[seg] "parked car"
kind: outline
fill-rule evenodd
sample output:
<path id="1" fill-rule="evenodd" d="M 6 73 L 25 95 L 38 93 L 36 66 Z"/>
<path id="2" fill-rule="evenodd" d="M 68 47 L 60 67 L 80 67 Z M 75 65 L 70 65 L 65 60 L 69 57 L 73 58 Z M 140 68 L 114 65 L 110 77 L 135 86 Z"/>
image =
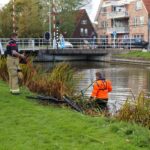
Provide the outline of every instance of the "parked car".
<path id="1" fill-rule="evenodd" d="M 73 46 L 70 42 L 66 41 L 64 41 L 64 48 L 73 48 Z M 59 41 L 58 48 L 61 49 L 62 47 L 60 43 Z"/>
<path id="2" fill-rule="evenodd" d="M 143 40 L 138 38 L 139 39 L 123 39 L 121 43 L 120 43 L 123 48 L 143 48 L 147 49 L 148 46 L 148 42 L 147 42 Z"/>

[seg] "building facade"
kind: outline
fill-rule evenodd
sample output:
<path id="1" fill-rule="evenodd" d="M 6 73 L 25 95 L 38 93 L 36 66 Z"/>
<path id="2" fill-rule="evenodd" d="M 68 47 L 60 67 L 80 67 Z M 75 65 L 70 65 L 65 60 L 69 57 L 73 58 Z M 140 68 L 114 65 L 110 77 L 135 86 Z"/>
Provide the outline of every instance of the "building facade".
<path id="1" fill-rule="evenodd" d="M 75 28 L 72 34 L 72 38 L 91 38 L 92 33 L 96 33 L 96 32 L 90 19 L 85 9 L 81 9 L 81 10 L 76 11 L 76 17 L 75 24 Z"/>
<path id="2" fill-rule="evenodd" d="M 114 37 L 119 38 L 130 38 L 128 37 L 135 38 L 141 38 L 146 41 L 149 41 L 149 28 L 150 0 L 101 0 L 97 14 L 95 20 L 98 23 L 97 34 L 99 38 L 106 38 L 110 39 Z"/>

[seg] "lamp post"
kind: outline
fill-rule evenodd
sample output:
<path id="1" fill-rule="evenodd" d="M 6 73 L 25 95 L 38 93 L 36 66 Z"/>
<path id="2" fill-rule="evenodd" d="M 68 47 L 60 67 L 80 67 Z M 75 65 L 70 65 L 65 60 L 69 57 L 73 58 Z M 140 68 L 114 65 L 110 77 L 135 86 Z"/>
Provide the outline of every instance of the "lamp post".
<path id="1" fill-rule="evenodd" d="M 56 43 L 56 13 L 55 4 L 55 0 L 52 0 L 52 14 L 53 18 L 52 16 L 53 30 L 53 49 L 56 49 L 57 48 Z"/>
<path id="2" fill-rule="evenodd" d="M 13 0 L 13 15 L 12 19 L 13 23 L 13 32 L 16 32 L 16 20 L 15 7 L 15 0 Z"/>
<path id="3" fill-rule="evenodd" d="M 52 36 L 51 31 L 51 6 L 52 6 L 50 1 L 52 0 L 49 0 L 49 31 L 50 37 Z M 51 45 L 51 38 L 50 39 L 50 47 Z"/>
<path id="4" fill-rule="evenodd" d="M 148 51 L 150 51 L 150 17 L 148 20 Z"/>

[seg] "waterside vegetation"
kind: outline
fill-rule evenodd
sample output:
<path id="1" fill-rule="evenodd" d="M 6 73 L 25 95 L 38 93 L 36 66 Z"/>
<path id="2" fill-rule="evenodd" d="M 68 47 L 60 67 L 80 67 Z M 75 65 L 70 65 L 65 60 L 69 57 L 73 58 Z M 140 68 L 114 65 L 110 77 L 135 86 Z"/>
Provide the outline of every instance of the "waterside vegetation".
<path id="1" fill-rule="evenodd" d="M 138 97 L 133 100 L 127 99 L 127 100 L 122 107 L 116 114 L 115 116 L 112 116 L 106 112 L 103 113 L 93 106 L 89 108 L 86 104 L 88 103 L 88 99 L 82 96 L 81 94 L 75 95 L 76 91 L 76 87 L 79 81 L 75 78 L 74 73 L 75 75 L 75 70 L 71 68 L 70 64 L 65 63 L 61 63 L 57 65 L 51 70 L 47 72 L 42 72 L 31 63 L 33 62 L 29 59 L 27 64 L 20 67 L 22 67 L 22 71 L 24 75 L 24 78 L 21 83 L 26 87 L 32 92 L 39 94 L 41 94 L 47 96 L 52 96 L 58 99 L 58 100 L 62 100 L 63 96 L 66 95 L 70 97 L 73 100 L 83 109 L 83 113 L 88 114 L 92 116 L 99 115 L 107 116 L 111 117 L 116 118 L 119 120 L 136 123 L 140 124 L 146 127 L 150 128 L 150 98 L 146 98 L 144 92 L 141 92 L 141 93 Z M 3 80 L 8 81 L 8 75 L 6 65 L 6 60 L 1 58 L 0 63 L 0 78 Z"/>

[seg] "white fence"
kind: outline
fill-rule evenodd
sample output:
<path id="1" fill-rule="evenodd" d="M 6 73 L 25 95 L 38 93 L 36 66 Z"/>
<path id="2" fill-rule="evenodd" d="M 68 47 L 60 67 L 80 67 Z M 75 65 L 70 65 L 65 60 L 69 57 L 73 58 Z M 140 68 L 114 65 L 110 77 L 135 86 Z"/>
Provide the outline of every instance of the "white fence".
<path id="1" fill-rule="evenodd" d="M 140 39 L 136 39 L 130 38 L 126 39 L 116 38 L 66 38 L 64 42 L 64 48 L 75 49 L 84 49 L 107 48 L 129 48 L 127 49 L 136 48 L 143 48 L 147 49 L 148 45 L 148 42 L 145 42 Z M 46 40 L 42 38 L 19 38 L 17 41 L 19 48 L 19 50 L 38 50 L 49 49 L 53 49 L 53 41 L 51 40 Z M 5 51 L 7 43 L 8 43 L 9 39 L 7 38 L 0 38 L 0 50 L 2 49 Z M 58 49 L 61 49 L 61 42 L 59 42 L 58 45 Z"/>

